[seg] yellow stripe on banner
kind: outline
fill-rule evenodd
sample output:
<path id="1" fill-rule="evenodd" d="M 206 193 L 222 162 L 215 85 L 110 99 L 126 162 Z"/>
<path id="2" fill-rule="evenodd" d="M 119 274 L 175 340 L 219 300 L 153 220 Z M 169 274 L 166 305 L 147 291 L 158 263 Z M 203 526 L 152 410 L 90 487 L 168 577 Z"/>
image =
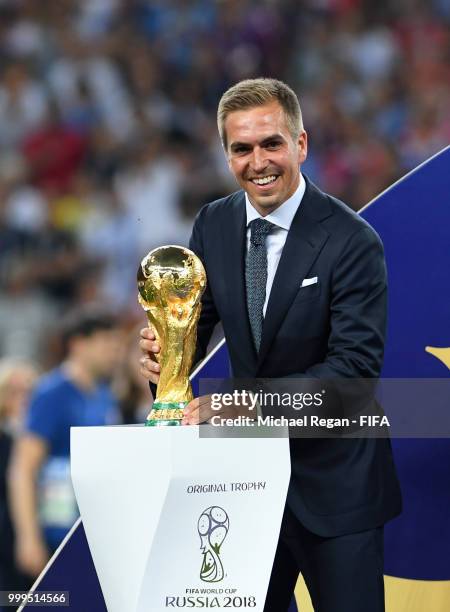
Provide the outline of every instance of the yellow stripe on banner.
<path id="1" fill-rule="evenodd" d="M 414 580 L 385 576 L 385 585 L 386 607 L 387 612 L 449 612 L 450 608 L 450 581 L 430 581 Z"/>
<path id="2" fill-rule="evenodd" d="M 303 578 L 300 573 L 296 586 L 295 591 L 295 596 L 299 612 L 314 612 L 309 593 Z"/>
<path id="3" fill-rule="evenodd" d="M 450 612 L 450 581 L 428 581 L 414 580 L 385 576 L 384 579 L 385 584 L 386 612 Z M 310 597 L 306 586 L 302 576 L 300 574 L 295 590 L 295 594 L 297 605 L 299 612 L 314 612 Z"/>

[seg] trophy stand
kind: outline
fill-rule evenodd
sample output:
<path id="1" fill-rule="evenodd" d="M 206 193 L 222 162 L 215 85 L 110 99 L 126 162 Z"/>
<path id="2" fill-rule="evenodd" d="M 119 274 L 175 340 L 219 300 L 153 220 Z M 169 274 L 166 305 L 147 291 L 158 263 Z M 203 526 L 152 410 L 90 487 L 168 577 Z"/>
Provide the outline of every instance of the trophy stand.
<path id="1" fill-rule="evenodd" d="M 251 609 L 262 612 L 276 548 L 290 476 L 289 438 L 272 438 L 270 428 L 256 428 L 254 437 L 249 437 L 249 428 L 233 428 L 233 437 L 218 437 L 223 431 L 207 426 L 166 427 L 125 426 L 107 427 L 77 427 L 71 429 L 71 467 L 73 484 L 87 538 L 107 607 L 109 612 L 160 612 L 182 607 L 228 609 Z"/>

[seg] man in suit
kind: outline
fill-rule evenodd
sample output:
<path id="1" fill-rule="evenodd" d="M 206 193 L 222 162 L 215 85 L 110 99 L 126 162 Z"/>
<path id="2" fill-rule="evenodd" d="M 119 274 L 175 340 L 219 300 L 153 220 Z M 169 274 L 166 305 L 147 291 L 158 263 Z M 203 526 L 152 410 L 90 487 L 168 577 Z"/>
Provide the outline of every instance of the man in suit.
<path id="1" fill-rule="evenodd" d="M 216 322 L 222 321 L 234 378 L 358 379 L 378 377 L 382 366 L 386 317 L 386 273 L 382 244 L 375 231 L 346 205 L 319 190 L 300 171 L 307 154 L 307 138 L 297 97 L 285 83 L 271 79 L 255 79 L 239 82 L 224 93 L 218 108 L 218 126 L 228 163 L 242 190 L 203 207 L 195 220 L 190 247 L 204 262 L 208 280 L 198 330 L 198 356 L 204 354 Z M 401 511 L 400 494 L 388 439 L 359 438 L 347 439 L 290 439 L 292 472 L 284 517 L 264 611 L 279 612 L 288 608 L 299 571 L 304 575 L 316 612 L 380 612 L 384 610 L 383 559 L 383 524 Z M 151 357 L 160 350 L 151 329 L 141 331 L 142 374 L 157 385 L 159 367 Z M 184 424 L 195 424 L 210 419 L 212 412 L 207 398 L 196 398 L 185 409 Z"/>

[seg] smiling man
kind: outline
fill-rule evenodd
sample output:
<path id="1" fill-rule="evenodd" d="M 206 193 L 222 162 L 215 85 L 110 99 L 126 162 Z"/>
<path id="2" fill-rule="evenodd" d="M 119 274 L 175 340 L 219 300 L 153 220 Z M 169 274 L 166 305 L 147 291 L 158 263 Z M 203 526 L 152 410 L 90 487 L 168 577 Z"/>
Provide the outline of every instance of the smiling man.
<path id="1" fill-rule="evenodd" d="M 216 322 L 222 321 L 234 378 L 355 379 L 379 377 L 382 364 L 386 321 L 386 274 L 382 243 L 373 229 L 346 205 L 321 191 L 300 171 L 307 154 L 307 139 L 296 94 L 284 83 L 271 79 L 255 79 L 239 82 L 224 93 L 218 107 L 218 127 L 229 166 L 242 190 L 202 207 L 194 224 L 190 247 L 204 262 L 208 278 L 198 330 L 197 358 L 203 357 Z M 400 512 L 401 499 L 388 439 L 291 439 L 291 481 L 264 612 L 287 611 L 299 572 L 304 576 L 316 612 L 384 612 L 383 555 L 383 524 Z M 160 350 L 151 329 L 141 331 L 142 373 L 154 384 L 158 384 L 159 366 L 151 357 Z M 184 424 L 195 424 L 212 418 L 210 400 L 198 397 L 185 408 Z"/>
<path id="2" fill-rule="evenodd" d="M 286 112 L 279 102 L 274 100 L 251 110 L 247 109 L 224 112 L 223 107 L 227 108 L 224 102 L 219 115 L 219 124 L 224 146 L 228 153 L 228 161 L 230 168 L 240 185 L 245 191 L 252 205 L 261 216 L 265 216 L 278 208 L 294 194 L 300 183 L 299 167 L 305 161 L 307 153 L 307 136 L 303 128 L 299 106 L 291 109 L 295 116 L 288 122 Z"/>

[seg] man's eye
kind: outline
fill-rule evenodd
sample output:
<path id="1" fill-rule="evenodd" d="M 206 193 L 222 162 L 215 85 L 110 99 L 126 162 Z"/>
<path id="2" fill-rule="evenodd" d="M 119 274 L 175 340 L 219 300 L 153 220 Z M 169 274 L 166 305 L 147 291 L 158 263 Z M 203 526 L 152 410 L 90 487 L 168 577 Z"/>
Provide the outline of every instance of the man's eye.
<path id="1" fill-rule="evenodd" d="M 234 149 L 234 153 L 240 154 L 244 153 L 248 151 L 248 148 L 244 147 L 237 147 Z"/>
<path id="2" fill-rule="evenodd" d="M 274 149 L 280 146 L 280 143 L 276 141 L 273 141 L 266 144 L 266 148 L 273 149 Z"/>

